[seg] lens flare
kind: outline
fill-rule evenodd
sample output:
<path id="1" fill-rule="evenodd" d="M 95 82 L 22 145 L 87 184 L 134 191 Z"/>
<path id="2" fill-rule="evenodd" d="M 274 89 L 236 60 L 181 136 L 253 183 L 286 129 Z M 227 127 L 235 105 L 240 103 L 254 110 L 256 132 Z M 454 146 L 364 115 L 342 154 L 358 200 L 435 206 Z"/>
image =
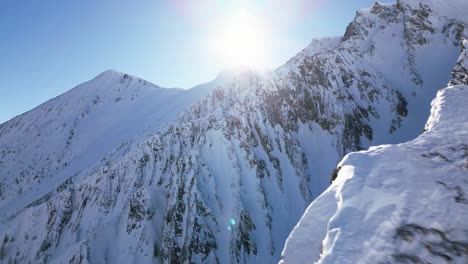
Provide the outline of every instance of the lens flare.
<path id="1" fill-rule="evenodd" d="M 230 218 L 229 221 L 230 225 L 227 226 L 227 228 L 230 232 L 232 230 L 232 226 L 235 226 L 236 224 L 236 222 L 234 218 Z"/>
<path id="2" fill-rule="evenodd" d="M 201 0 L 171 0 L 168 5 L 179 16 L 181 23 L 193 30 L 199 31 L 202 38 L 199 43 L 193 44 L 203 46 L 202 51 L 207 57 L 207 62 L 212 63 L 214 67 L 231 69 L 242 68 L 258 69 L 262 70 L 277 65 L 278 59 L 273 52 L 286 49 L 296 48 L 295 44 L 289 39 L 289 30 L 313 15 L 326 0 Z"/>
<path id="3" fill-rule="evenodd" d="M 210 48 L 224 67 L 229 67 L 234 68 L 239 67 L 260 68 L 264 68 L 267 60 L 266 55 L 268 51 L 268 46 L 266 33 L 268 32 L 267 28 L 262 24 L 259 17 L 254 15 L 245 9 L 241 9 L 228 18 L 216 31 L 210 41 Z"/>

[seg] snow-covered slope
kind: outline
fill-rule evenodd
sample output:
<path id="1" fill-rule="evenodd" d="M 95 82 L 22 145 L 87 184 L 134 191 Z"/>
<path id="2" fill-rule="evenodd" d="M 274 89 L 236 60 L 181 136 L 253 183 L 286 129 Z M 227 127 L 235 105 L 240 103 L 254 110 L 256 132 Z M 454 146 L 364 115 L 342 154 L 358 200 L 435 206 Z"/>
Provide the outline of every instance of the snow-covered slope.
<path id="1" fill-rule="evenodd" d="M 372 147 L 366 151 L 348 154 L 337 167 L 337 178 L 329 188 L 310 205 L 286 242 L 281 263 L 468 263 L 468 178 L 468 118 L 466 114 L 468 103 L 468 85 L 463 85 L 468 71 L 460 68 L 468 62 L 467 50 L 464 50 L 454 71 L 454 78 L 451 83 L 460 85 L 450 86 L 438 92 L 437 98 L 433 100 L 431 114 L 426 124 L 426 131 L 415 140 L 403 144 Z"/>
<path id="2" fill-rule="evenodd" d="M 449 87 L 441 91 L 433 102 L 433 110 L 427 126 L 429 130 L 415 140 L 404 144 L 373 147 L 366 151 L 348 154 L 339 165 L 340 169 L 337 178 L 329 188 L 311 204 L 287 240 L 281 263 L 468 263 L 468 200 L 468 182 L 466 177 L 468 173 L 468 121 L 466 113 L 468 102 L 468 86 L 457 85 Z"/>
<path id="3" fill-rule="evenodd" d="M 316 41 L 273 73 L 262 75 L 249 71 L 232 71 L 221 74 L 209 95 L 187 109 L 168 126 L 127 141 L 79 173 L 57 178 L 44 195 L 35 199 L 16 199 L 24 202 L 4 202 L 3 222 L 0 226 L 0 238 L 7 237 L 3 248 L 4 258 L 25 262 L 120 263 L 181 262 L 236 263 L 269 263 L 278 261 L 286 238 L 308 204 L 329 186 L 329 173 L 346 153 L 365 148 L 372 144 L 397 142 L 417 136 L 423 128 L 431 100 L 439 88 L 450 80 L 450 71 L 459 55 L 462 37 L 467 35 L 465 17 L 441 15 L 424 5 L 413 7 L 403 1 L 392 5 L 374 5 L 371 9 L 359 11 L 341 39 L 331 38 Z M 9 179 L 3 189 L 16 188 L 12 176 L 3 176 Z"/>
<path id="4" fill-rule="evenodd" d="M 86 82 L 22 115 L 16 117 L 0 126 L 0 219 L 12 211 L 10 209 L 20 208 L 48 193 L 70 177 L 88 168 L 112 150 L 139 134 L 143 136 L 159 128 L 176 117 L 180 112 L 206 95 L 215 87 L 216 81 L 199 86 L 189 90 L 161 88 L 144 80 L 111 70 L 101 74 L 90 81 Z"/>

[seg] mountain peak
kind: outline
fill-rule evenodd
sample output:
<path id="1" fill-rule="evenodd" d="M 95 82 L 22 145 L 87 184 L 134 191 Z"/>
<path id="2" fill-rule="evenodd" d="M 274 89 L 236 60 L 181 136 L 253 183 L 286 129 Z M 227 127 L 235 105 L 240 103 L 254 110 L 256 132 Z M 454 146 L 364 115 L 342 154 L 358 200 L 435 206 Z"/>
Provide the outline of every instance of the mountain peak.
<path id="1" fill-rule="evenodd" d="M 95 82 L 116 83 L 122 83 L 122 84 L 128 81 L 130 82 L 134 80 L 140 83 L 145 85 L 149 84 L 148 88 L 149 87 L 152 87 L 163 88 L 158 85 L 152 83 L 146 80 L 126 73 L 113 69 L 109 69 L 97 75 L 97 76 L 90 80 L 90 82 Z M 111 87 L 113 86 L 105 85 L 107 87 Z"/>
<path id="2" fill-rule="evenodd" d="M 131 76 L 127 74 L 116 70 L 114 69 L 109 69 L 97 75 L 94 79 L 115 79 L 124 77 L 124 76 L 128 77 Z"/>
<path id="3" fill-rule="evenodd" d="M 218 82 L 227 82 L 244 80 L 248 80 L 252 78 L 256 78 L 264 76 L 268 74 L 268 72 L 266 71 L 258 70 L 251 67 L 245 66 L 241 66 L 243 67 L 237 67 L 227 68 L 223 70 L 217 75 L 216 80 Z"/>

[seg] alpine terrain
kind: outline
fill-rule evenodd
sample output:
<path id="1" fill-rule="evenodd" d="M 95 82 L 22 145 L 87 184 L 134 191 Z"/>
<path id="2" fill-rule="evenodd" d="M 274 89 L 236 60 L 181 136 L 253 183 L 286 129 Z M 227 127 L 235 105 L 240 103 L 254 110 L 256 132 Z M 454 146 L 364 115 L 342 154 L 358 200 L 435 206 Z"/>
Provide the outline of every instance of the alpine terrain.
<path id="1" fill-rule="evenodd" d="M 0 263 L 204 263 L 312 263 L 317 260 L 329 263 L 356 263 L 380 259 L 384 262 L 426 260 L 434 256 L 443 261 L 466 259 L 467 232 L 462 220 L 466 211 L 466 122 L 464 115 L 467 103 L 467 63 L 461 54 L 463 39 L 468 38 L 468 2 L 463 0 L 400 0 L 393 4 L 374 3 L 370 8 L 358 11 L 342 36 L 313 40 L 309 46 L 276 70 L 264 74 L 249 69 L 224 71 L 213 81 L 187 90 L 162 88 L 135 77 L 114 71 L 107 71 L 26 113 L 0 125 Z M 350 152 L 364 150 L 373 145 L 402 143 L 414 139 L 408 143 L 371 148 L 367 151 L 349 154 L 337 167 L 338 162 Z M 339 175 L 330 187 L 331 172 Z M 438 93 L 449 81 L 451 86 Z"/>
<path id="2" fill-rule="evenodd" d="M 468 42 L 465 40 L 463 53 L 454 71 L 450 86 L 440 91 L 432 103 L 431 114 L 426 124 L 425 132 L 415 140 L 403 144 L 372 147 L 368 150 L 348 154 L 338 165 L 336 179 L 330 187 L 311 204 L 287 240 L 281 263 L 468 263 L 468 242 L 467 238 L 468 200 L 468 118 L 465 113 L 468 102 Z"/>

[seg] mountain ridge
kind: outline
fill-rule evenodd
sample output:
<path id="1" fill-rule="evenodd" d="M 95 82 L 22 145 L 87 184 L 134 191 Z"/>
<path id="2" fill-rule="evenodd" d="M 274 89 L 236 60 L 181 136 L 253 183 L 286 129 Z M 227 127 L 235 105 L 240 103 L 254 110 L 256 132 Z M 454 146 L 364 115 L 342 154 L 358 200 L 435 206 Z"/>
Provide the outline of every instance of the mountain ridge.
<path id="1" fill-rule="evenodd" d="M 465 263 L 468 258 L 466 236 L 466 225 L 464 220 L 468 214 L 466 196 L 468 185 L 464 177 L 468 168 L 467 149 L 467 120 L 463 110 L 468 102 L 468 85 L 461 83 L 463 79 L 457 66 L 465 63 L 468 59 L 464 47 L 449 87 L 442 89 L 432 103 L 431 114 L 427 121 L 424 133 L 414 140 L 396 145 L 385 145 L 372 147 L 368 150 L 349 154 L 338 164 L 337 177 L 331 186 L 310 205 L 286 242 L 280 263 L 302 263 L 306 262 L 323 263 L 366 263 L 370 261 L 406 263 L 410 262 Z"/>
<path id="2" fill-rule="evenodd" d="M 94 260 L 101 262 L 213 262 L 273 262 L 279 260 L 283 243 L 309 203 L 327 188 L 329 181 L 328 175 L 346 153 L 367 148 L 372 144 L 397 142 L 418 135 L 423 128 L 422 122 L 409 122 L 409 118 L 424 118 L 437 85 L 450 80 L 450 71 L 459 54 L 462 36 L 466 35 L 466 22 L 440 17 L 423 6 L 401 9 L 402 1 L 392 5 L 376 5 L 368 12 L 360 12 L 352 23 L 345 39 L 333 40 L 334 49 L 314 41 L 306 49 L 266 78 L 255 74 L 241 74 L 237 79 L 208 87 L 207 95 L 180 111 L 180 115 L 166 125 L 137 139 L 130 139 L 96 162 L 92 167 L 65 178 L 35 200 L 7 211 L 0 232 L 0 237 L 9 237 L 4 249 L 5 255 L 23 261 L 63 262 L 84 263 Z M 7 197 L 19 197 L 13 181 L 2 188 L 12 192 Z M 400 62 L 397 73 L 382 61 Z M 428 29 L 410 19 L 420 15 L 423 23 L 433 25 Z M 423 56 L 435 50 L 444 58 Z M 440 64 L 426 67 L 425 63 L 438 60 Z"/>

